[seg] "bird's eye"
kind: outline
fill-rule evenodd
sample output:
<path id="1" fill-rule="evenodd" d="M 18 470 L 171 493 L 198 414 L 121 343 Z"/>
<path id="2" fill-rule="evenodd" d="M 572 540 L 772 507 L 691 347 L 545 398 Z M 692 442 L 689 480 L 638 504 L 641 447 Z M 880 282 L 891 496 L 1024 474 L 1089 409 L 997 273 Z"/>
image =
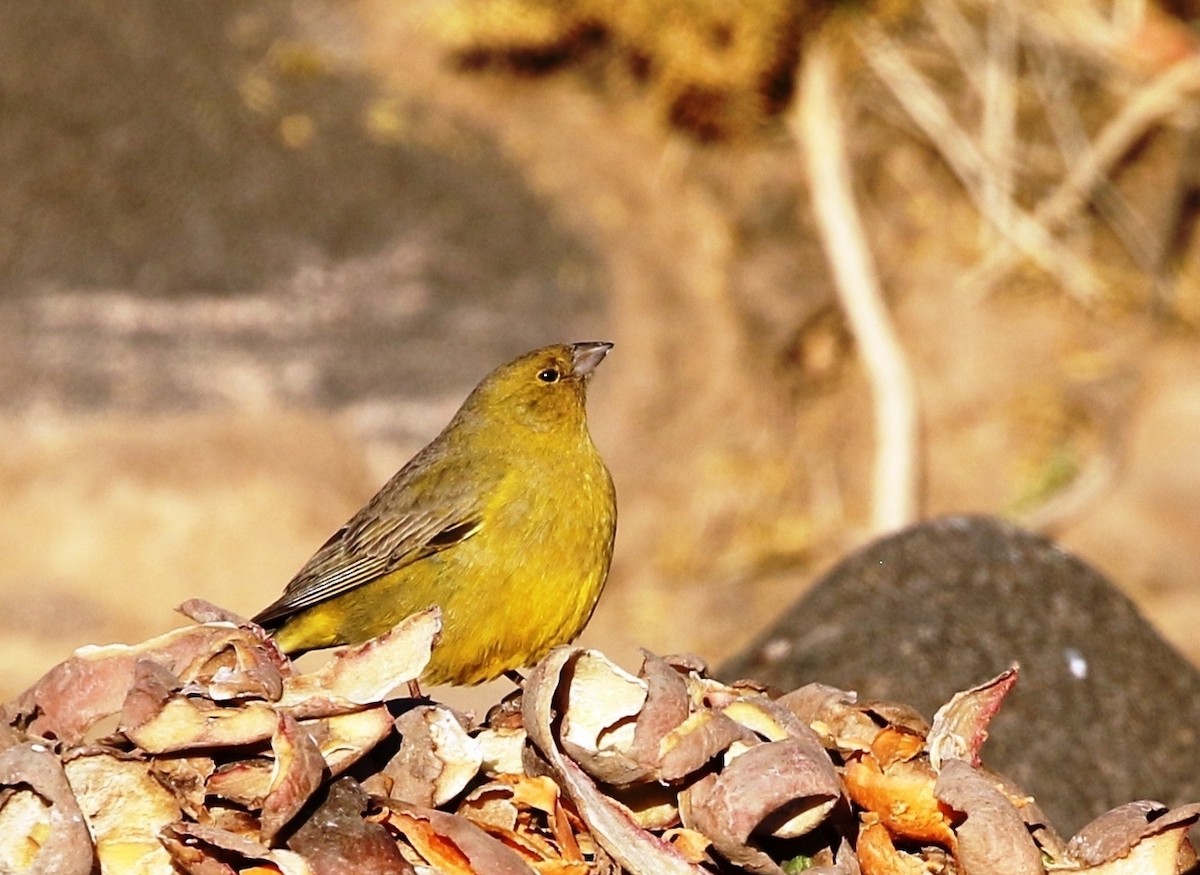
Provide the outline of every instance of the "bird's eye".
<path id="1" fill-rule="evenodd" d="M 540 381 L 547 383 L 556 383 L 560 378 L 560 374 L 558 370 L 553 368 L 546 368 L 539 372 L 537 376 Z"/>

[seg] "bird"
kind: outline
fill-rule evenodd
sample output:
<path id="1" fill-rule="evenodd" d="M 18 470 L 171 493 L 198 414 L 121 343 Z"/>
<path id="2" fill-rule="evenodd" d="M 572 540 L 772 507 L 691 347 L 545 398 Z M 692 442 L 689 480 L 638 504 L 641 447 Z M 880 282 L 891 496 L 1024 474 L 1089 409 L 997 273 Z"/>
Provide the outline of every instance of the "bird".
<path id="1" fill-rule="evenodd" d="M 554 647 L 575 640 L 592 615 L 608 575 L 616 533 L 616 497 L 612 478 L 591 438 L 586 419 L 586 386 L 613 344 L 593 341 L 539 348 L 495 369 L 476 386 L 443 430 L 396 473 L 363 508 L 331 536 L 287 584 L 282 595 L 254 618 L 287 654 L 360 643 L 385 633 L 406 617 L 437 605 L 441 610 L 442 629 L 420 681 L 427 684 L 475 685 L 504 674 L 519 680 L 518 669 L 536 663 Z"/>

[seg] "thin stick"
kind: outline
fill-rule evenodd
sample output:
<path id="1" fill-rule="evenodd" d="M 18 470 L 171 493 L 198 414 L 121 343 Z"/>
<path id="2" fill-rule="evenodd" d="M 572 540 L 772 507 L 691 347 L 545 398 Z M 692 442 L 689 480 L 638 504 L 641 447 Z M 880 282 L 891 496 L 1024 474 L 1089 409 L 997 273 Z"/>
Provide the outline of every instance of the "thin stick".
<path id="1" fill-rule="evenodd" d="M 789 119 L 793 134 L 803 145 L 812 200 L 822 243 L 834 274 L 837 290 L 868 374 L 874 401 L 876 433 L 871 528 L 876 534 L 894 530 L 915 520 L 917 465 L 917 421 L 915 395 L 907 361 L 886 310 L 861 221 L 854 200 L 836 86 L 836 60 L 827 42 L 818 38 L 805 54 L 801 75 L 799 108 Z"/>
<path id="2" fill-rule="evenodd" d="M 1016 204 L 1011 204 L 1004 216 L 989 214 L 989 205 L 982 193 L 982 181 L 988 170 L 982 154 L 923 77 L 908 61 L 892 39 L 877 26 L 866 22 L 857 33 L 868 64 L 936 148 L 959 179 L 978 210 L 995 225 L 1005 238 L 998 246 L 1009 247 L 1031 258 L 1041 267 L 1056 277 L 1069 293 L 1088 304 L 1096 298 L 1100 285 L 1087 263 L 1064 248 L 1042 225 Z"/>
<path id="3" fill-rule="evenodd" d="M 1031 44 L 1032 55 L 1038 62 L 1031 65 L 1033 82 L 1043 106 L 1048 125 L 1067 167 L 1073 166 L 1091 147 L 1083 122 L 1071 99 L 1070 90 L 1071 75 L 1055 46 L 1034 40 Z M 1090 198 L 1098 213 L 1105 219 L 1138 266 L 1145 271 L 1156 270 L 1161 244 L 1152 238 L 1144 223 L 1133 211 L 1124 197 L 1103 174 L 1095 180 Z"/>
<path id="4" fill-rule="evenodd" d="M 1111 168 L 1153 127 L 1177 112 L 1186 101 L 1200 92 L 1200 57 L 1194 56 L 1175 64 L 1132 97 L 1115 119 L 1105 127 L 1087 152 L 1076 161 L 1061 184 L 1036 207 L 1033 217 L 1044 228 L 1056 229 L 1085 205 L 1098 182 L 1106 177 Z M 964 279 L 963 286 L 979 292 L 986 291 L 1006 274 L 1018 261 L 1021 254 L 1010 240 L 999 243 Z"/>
<path id="5" fill-rule="evenodd" d="M 939 39 L 947 48 L 975 93 L 981 96 L 986 90 L 985 76 L 979 69 L 978 59 L 984 55 L 984 50 L 971 25 L 964 16 L 956 0 L 926 0 L 923 9 Z"/>
<path id="6" fill-rule="evenodd" d="M 981 138 L 988 171 L 982 178 L 982 194 L 988 217 L 1002 228 L 1011 228 L 1014 184 L 1014 158 L 1016 133 L 1017 57 L 1019 23 L 1015 7 L 1007 0 L 989 0 L 988 11 Z M 985 242 L 989 243 L 997 239 L 995 229 L 984 225 Z"/>
<path id="7" fill-rule="evenodd" d="M 1111 15 L 1113 27 L 1120 32 L 1126 34 L 1132 34 L 1143 22 L 1146 16 L 1146 0 L 1114 0 Z"/>

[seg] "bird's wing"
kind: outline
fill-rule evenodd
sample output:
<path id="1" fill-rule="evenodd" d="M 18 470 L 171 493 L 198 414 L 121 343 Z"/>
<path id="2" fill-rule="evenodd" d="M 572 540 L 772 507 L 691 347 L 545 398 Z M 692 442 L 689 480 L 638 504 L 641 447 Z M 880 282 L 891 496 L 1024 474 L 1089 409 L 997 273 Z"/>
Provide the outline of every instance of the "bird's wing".
<path id="1" fill-rule="evenodd" d="M 256 622 L 269 624 L 370 582 L 422 558 L 460 543 L 478 532 L 483 524 L 484 501 L 501 475 L 481 483 L 479 470 L 463 472 L 444 457 L 423 454 L 404 467 L 375 497 L 320 548 L 288 584 L 281 598 L 254 617 Z"/>

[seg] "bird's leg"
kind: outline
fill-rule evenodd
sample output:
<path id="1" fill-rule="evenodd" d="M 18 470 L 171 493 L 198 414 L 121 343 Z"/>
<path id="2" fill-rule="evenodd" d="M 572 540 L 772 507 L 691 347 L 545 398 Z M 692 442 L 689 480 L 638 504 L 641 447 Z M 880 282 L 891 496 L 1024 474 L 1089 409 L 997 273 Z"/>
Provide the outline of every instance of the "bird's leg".
<path id="1" fill-rule="evenodd" d="M 523 688 L 526 679 L 516 669 L 508 669 L 503 672 L 505 677 L 506 677 L 520 688 Z"/>
<path id="2" fill-rule="evenodd" d="M 409 696 L 416 699 L 423 698 L 423 694 L 418 679 L 412 679 L 407 683 Z"/>

